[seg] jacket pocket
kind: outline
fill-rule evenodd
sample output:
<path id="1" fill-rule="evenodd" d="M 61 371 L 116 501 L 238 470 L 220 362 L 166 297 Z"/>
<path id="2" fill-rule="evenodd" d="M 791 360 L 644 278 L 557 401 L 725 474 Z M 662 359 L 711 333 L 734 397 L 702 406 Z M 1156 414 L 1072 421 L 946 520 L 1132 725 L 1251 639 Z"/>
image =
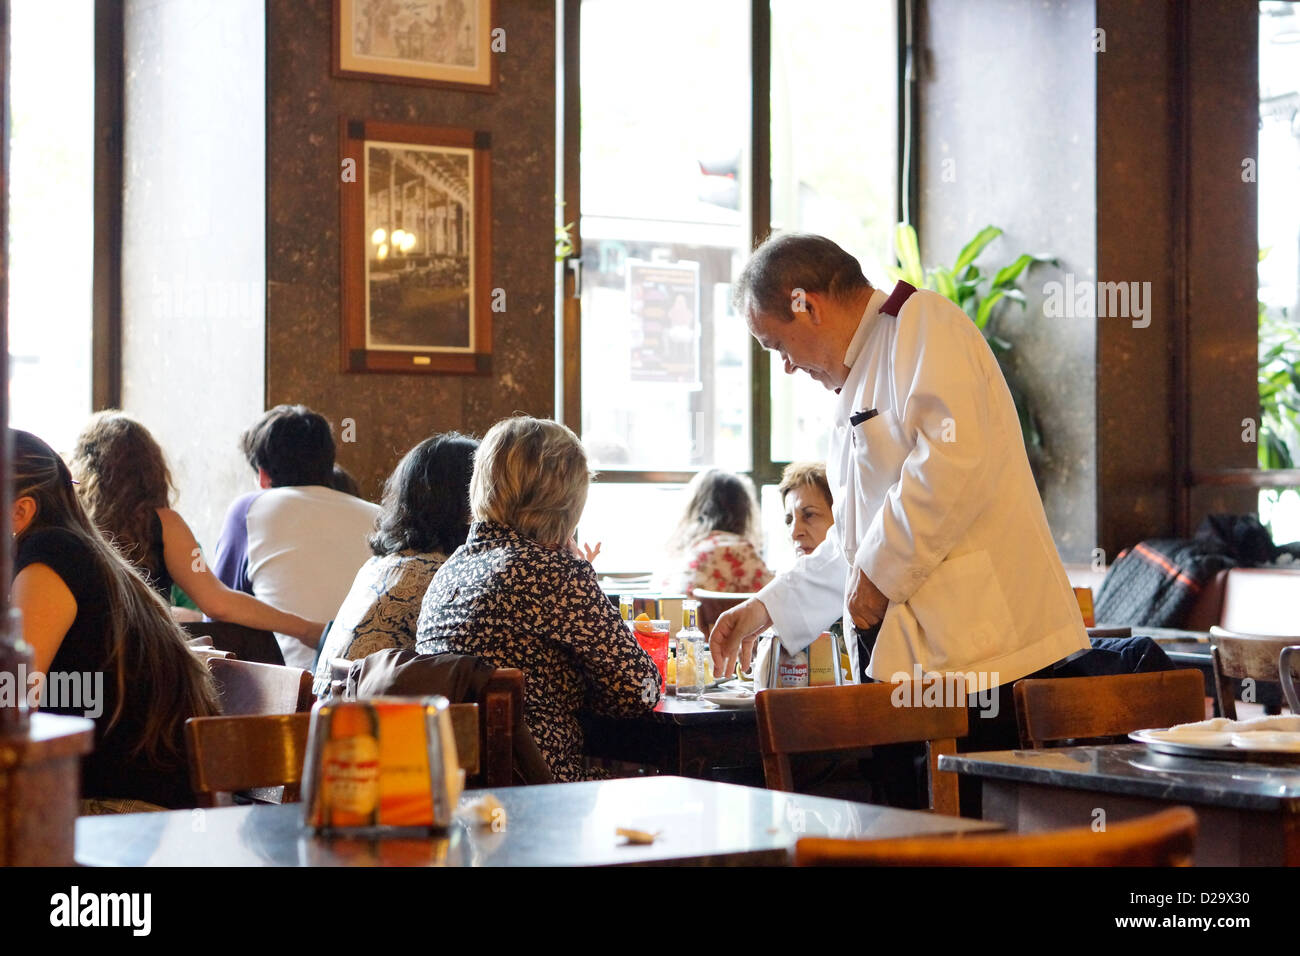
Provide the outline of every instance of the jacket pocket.
<path id="1" fill-rule="evenodd" d="M 867 421 L 851 429 L 858 482 L 861 498 L 867 505 L 867 514 L 873 514 L 880 507 L 889 488 L 899 480 L 902 466 L 913 447 L 904 437 L 898 418 L 892 410 L 885 410 Z"/>
<path id="2" fill-rule="evenodd" d="M 944 560 L 907 602 L 922 632 L 925 667 L 936 670 L 961 670 L 971 665 L 1006 653 L 1019 646 L 1012 615 L 986 549 Z"/>

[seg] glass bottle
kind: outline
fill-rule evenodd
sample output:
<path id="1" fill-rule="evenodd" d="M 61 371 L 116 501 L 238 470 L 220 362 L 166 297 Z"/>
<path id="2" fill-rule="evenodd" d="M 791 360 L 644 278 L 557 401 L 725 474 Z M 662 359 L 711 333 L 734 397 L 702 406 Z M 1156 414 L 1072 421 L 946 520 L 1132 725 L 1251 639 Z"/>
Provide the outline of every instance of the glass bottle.
<path id="1" fill-rule="evenodd" d="M 683 602 L 684 627 L 677 633 L 675 655 L 678 698 L 688 700 L 699 699 L 707 682 L 708 668 L 705 658 L 709 655 L 705 636 L 698 626 L 697 620 L 699 600 L 688 600 Z"/>

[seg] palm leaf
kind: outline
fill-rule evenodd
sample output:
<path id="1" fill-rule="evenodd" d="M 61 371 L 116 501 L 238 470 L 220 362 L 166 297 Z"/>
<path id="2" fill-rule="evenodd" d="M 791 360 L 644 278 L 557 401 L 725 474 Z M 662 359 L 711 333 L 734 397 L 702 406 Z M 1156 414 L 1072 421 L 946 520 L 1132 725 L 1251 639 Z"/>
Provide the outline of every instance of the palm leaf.
<path id="1" fill-rule="evenodd" d="M 931 276 L 935 283 L 934 290 L 956 304 L 960 304 L 957 287 L 950 272 L 946 269 L 939 267 L 932 271 Z"/>
<path id="2" fill-rule="evenodd" d="M 997 290 L 986 297 L 979 305 L 975 317 L 975 322 L 978 328 L 983 330 L 987 324 L 993 308 L 1003 297 L 1007 295 L 1007 290 Z"/>
<path id="3" fill-rule="evenodd" d="M 973 262 L 988 244 L 1001 235 L 1003 231 L 999 228 L 990 225 L 983 228 L 976 235 L 961 251 L 952 269 L 952 273 L 959 273 Z"/>
<path id="4" fill-rule="evenodd" d="M 920 259 L 918 238 L 915 230 L 910 224 L 898 223 L 895 232 L 895 244 L 897 257 L 901 268 L 900 278 L 918 288 L 924 287 L 924 275 Z"/>

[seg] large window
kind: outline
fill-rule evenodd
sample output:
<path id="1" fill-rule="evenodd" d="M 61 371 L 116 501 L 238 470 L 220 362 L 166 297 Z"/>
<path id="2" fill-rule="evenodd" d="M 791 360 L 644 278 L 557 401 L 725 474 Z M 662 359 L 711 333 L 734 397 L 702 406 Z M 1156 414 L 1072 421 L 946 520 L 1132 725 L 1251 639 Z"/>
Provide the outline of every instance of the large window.
<path id="1" fill-rule="evenodd" d="M 782 567 L 790 553 L 772 484 L 789 460 L 825 457 L 831 395 L 814 382 L 785 376 L 778 364 L 756 349 L 731 301 L 732 284 L 755 240 L 772 231 L 815 231 L 831 236 L 860 258 L 868 277 L 883 281 L 897 205 L 897 66 L 894 0 L 772 0 L 769 7 L 744 0 L 668 0 L 651 6 L 606 0 L 582 0 L 580 13 L 581 137 L 578 216 L 582 253 L 581 434 L 602 479 L 592 488 L 581 534 L 604 542 L 600 570 L 652 570 L 662 564 L 664 544 L 682 504 L 678 490 L 694 471 L 711 466 L 751 474 L 762 487 L 769 562 Z M 755 206 L 755 183 L 771 182 L 770 193 Z M 767 113 L 768 128 L 754 131 L 751 117 Z M 754 96 L 768 96 L 769 110 L 752 110 Z M 770 47 L 755 51 L 754 37 L 770 36 Z"/>
<path id="2" fill-rule="evenodd" d="M 1300 468 L 1300 326 L 1300 4 L 1285 2 L 1260 3 L 1260 120 L 1258 170 L 1259 286 L 1262 422 L 1261 435 L 1261 466 L 1268 468 Z M 1300 541 L 1300 491 L 1267 489 L 1260 492 L 1260 519 L 1270 525 L 1275 542 Z"/>
<path id="3" fill-rule="evenodd" d="M 10 6 L 10 95 L 9 274 L 10 424 L 37 433 L 59 451 L 68 451 L 91 409 L 91 363 L 94 154 L 94 0 L 74 0 L 53 4 L 32 0 L 15 0 Z"/>

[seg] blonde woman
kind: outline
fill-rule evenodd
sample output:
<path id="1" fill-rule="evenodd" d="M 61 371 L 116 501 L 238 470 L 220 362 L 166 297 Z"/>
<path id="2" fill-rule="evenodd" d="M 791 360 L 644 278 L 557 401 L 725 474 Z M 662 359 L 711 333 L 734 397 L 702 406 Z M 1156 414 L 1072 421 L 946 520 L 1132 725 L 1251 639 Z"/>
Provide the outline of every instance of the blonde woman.
<path id="1" fill-rule="evenodd" d="M 576 715 L 584 708 L 610 716 L 634 716 L 651 710 L 659 700 L 659 674 L 652 660 L 638 645 L 599 586 L 590 563 L 577 553 L 573 537 L 586 501 L 590 475 L 583 446 L 569 429 L 555 422 L 519 416 L 496 423 L 484 437 L 476 454 L 470 485 L 471 524 L 466 542 L 439 568 L 425 594 L 417 627 L 417 652 L 471 654 L 498 667 L 519 668 L 525 672 L 525 720 L 558 782 L 597 777 L 584 765 L 582 732 Z"/>

